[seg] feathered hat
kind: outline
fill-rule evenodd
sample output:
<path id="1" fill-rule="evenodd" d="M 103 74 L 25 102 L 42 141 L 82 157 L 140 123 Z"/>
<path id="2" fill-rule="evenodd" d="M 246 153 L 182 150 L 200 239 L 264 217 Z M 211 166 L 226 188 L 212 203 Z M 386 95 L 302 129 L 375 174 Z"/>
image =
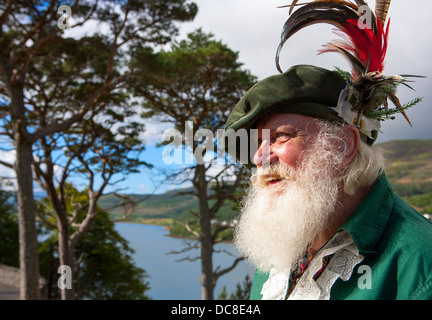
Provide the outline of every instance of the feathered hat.
<path id="1" fill-rule="evenodd" d="M 355 125 L 359 130 L 362 140 L 370 145 L 374 143 L 380 130 L 380 121 L 393 118 L 396 113 L 402 113 L 411 126 L 410 121 L 404 110 L 422 101 L 420 97 L 406 104 L 402 105 L 396 95 L 396 88 L 402 84 L 412 89 L 407 83 L 407 78 L 417 76 L 409 75 L 386 76 L 383 73 L 390 23 L 385 21 L 391 0 L 376 1 L 375 14 L 363 0 L 348 1 L 340 0 L 320 0 L 298 4 L 298 0 L 294 0 L 291 5 L 281 7 L 290 7 L 289 17 L 282 29 L 281 40 L 276 53 L 276 66 L 280 73 L 269 77 L 257 83 L 246 93 L 233 109 L 227 120 L 225 130 L 252 129 L 263 115 L 271 113 L 297 113 L 331 121 Z M 319 52 L 336 52 L 342 54 L 350 63 L 352 67 L 351 73 L 339 69 L 332 71 L 314 66 L 304 65 L 294 66 L 283 72 L 279 63 L 279 55 L 285 43 L 290 37 L 303 28 L 318 23 L 327 23 L 336 27 L 335 31 L 341 38 L 325 45 Z M 225 146 L 228 152 L 248 168 L 254 167 L 250 160 L 241 162 L 237 141 L 233 141 L 235 153 L 229 151 L 230 141 Z M 394 104 L 395 108 L 389 108 L 388 99 Z"/>

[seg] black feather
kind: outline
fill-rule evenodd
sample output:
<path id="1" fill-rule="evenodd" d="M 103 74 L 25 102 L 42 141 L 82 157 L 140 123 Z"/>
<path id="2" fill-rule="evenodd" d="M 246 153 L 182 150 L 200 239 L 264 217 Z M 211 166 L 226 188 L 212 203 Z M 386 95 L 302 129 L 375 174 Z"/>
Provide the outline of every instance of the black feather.
<path id="1" fill-rule="evenodd" d="M 321 1 L 308 4 L 296 10 L 284 24 L 281 35 L 281 40 L 277 49 L 275 61 L 278 71 L 282 73 L 279 62 L 280 53 L 286 41 L 298 31 L 308 26 L 319 23 L 327 23 L 333 25 L 338 28 L 343 30 L 343 25 L 347 20 L 359 18 L 359 12 L 346 5 L 346 1 L 342 2 L 329 2 L 320 0 Z M 362 4 L 364 1 L 355 1 Z"/>

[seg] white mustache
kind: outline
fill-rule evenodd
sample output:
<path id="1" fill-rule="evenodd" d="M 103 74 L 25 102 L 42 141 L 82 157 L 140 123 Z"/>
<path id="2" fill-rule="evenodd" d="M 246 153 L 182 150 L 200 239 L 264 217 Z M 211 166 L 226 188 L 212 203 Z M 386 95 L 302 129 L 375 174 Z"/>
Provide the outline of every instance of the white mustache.
<path id="1" fill-rule="evenodd" d="M 258 168 L 255 174 L 252 175 L 250 179 L 252 184 L 259 187 L 266 187 L 270 181 L 279 180 L 293 180 L 293 174 L 292 170 L 288 167 L 283 166 L 279 163 L 275 163 L 268 167 L 264 168 Z"/>

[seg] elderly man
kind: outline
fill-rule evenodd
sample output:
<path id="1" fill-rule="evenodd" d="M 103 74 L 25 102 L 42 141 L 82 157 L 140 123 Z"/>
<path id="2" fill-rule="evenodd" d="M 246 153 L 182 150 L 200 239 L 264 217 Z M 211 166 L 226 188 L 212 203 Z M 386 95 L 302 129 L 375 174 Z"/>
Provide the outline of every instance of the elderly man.
<path id="1" fill-rule="evenodd" d="M 250 89 L 233 110 L 227 122 L 226 129 L 256 129 L 258 148 L 251 163 L 244 163 L 252 172 L 251 185 L 243 202 L 235 240 L 236 247 L 257 267 L 250 299 L 432 299 L 432 224 L 395 194 L 385 176 L 383 152 L 377 147 L 372 145 L 376 132 L 367 136 L 356 126 L 347 123 L 338 117 L 335 108 L 346 83 L 338 72 L 307 65 L 300 65 L 263 80 Z"/>
<path id="2" fill-rule="evenodd" d="M 419 101 L 402 106 L 396 96 L 396 86 L 406 81 L 404 76 L 386 76 L 382 74 L 387 45 L 388 25 L 384 32 L 385 19 L 390 1 L 376 1 L 376 18 L 369 9 L 371 24 L 364 26 L 362 13 L 367 6 L 363 0 L 349 1 L 317 0 L 309 4 L 302 3 L 285 24 L 276 57 L 277 68 L 281 73 L 264 79 L 251 88 L 233 109 L 226 123 L 226 132 L 247 130 L 250 142 L 257 142 L 258 147 L 253 159 L 245 160 L 241 147 L 232 141 L 228 145 L 228 152 L 252 172 L 251 183 L 242 205 L 235 240 L 237 247 L 257 268 L 251 294 L 251 299 L 432 299 L 432 224 L 395 194 L 385 176 L 383 151 L 373 145 L 380 130 L 380 122 L 391 118 L 395 113 L 402 113 L 409 122 L 405 109 Z M 339 41 L 328 44 L 322 52 L 339 52 L 352 64 L 352 74 L 340 70 L 332 71 L 309 65 L 297 65 L 283 73 L 278 63 L 280 50 L 289 37 L 304 27 L 323 21 L 337 27 L 345 42 Z M 397 107 L 390 110 L 387 99 Z"/>

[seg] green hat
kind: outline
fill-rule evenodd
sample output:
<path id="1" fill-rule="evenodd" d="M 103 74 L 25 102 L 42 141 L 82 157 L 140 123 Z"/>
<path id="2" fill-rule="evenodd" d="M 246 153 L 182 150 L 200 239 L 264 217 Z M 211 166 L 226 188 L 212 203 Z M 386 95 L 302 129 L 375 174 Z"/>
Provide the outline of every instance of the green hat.
<path id="1" fill-rule="evenodd" d="M 237 130 L 242 129 L 248 130 L 256 127 L 257 122 L 262 116 L 273 113 L 291 113 L 300 114 L 334 122 L 344 123 L 344 121 L 333 108 L 338 104 L 338 100 L 341 92 L 346 86 L 346 81 L 338 71 L 332 71 L 319 67 L 308 65 L 298 65 L 292 67 L 285 72 L 271 76 L 259 82 L 252 87 L 248 91 L 236 105 L 229 116 L 225 128 L 225 132 L 229 129 Z M 371 139 L 365 135 L 361 134 L 363 140 L 371 145 L 376 140 L 377 132 L 375 132 L 375 139 Z M 239 160 L 239 147 L 235 147 L 236 153 L 230 155 Z M 249 169 L 253 164 L 250 158 L 248 163 L 242 163 Z M 228 152 L 228 145 L 226 144 L 226 149 Z"/>

